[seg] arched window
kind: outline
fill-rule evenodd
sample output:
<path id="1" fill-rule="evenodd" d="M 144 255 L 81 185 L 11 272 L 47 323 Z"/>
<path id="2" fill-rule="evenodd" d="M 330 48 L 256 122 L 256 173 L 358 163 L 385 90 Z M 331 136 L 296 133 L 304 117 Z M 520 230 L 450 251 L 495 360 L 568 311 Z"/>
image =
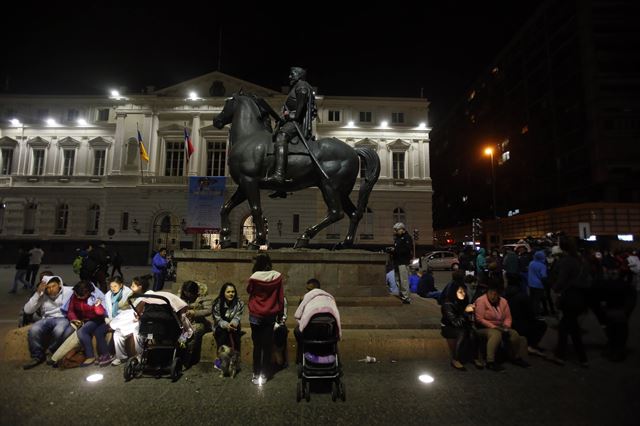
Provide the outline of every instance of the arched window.
<path id="1" fill-rule="evenodd" d="M 100 207 L 97 203 L 90 206 L 88 211 L 87 224 L 87 230 L 86 235 L 98 235 L 100 216 Z"/>
<path id="2" fill-rule="evenodd" d="M 69 209 L 68 205 L 64 203 L 60 203 L 56 208 L 55 225 L 55 229 L 54 234 L 66 234 L 67 230 L 68 223 Z"/>
<path id="3" fill-rule="evenodd" d="M 403 208 L 398 207 L 393 210 L 393 224 L 400 222 L 405 224 L 406 226 L 406 214 Z"/>
<path id="4" fill-rule="evenodd" d="M 29 202 L 25 204 L 24 212 L 23 229 L 23 234 L 35 234 L 36 216 L 38 206 L 36 202 Z"/>
<path id="5" fill-rule="evenodd" d="M 160 225 L 160 232 L 164 233 L 168 233 L 171 232 L 171 216 L 167 215 L 163 217 L 163 218 Z"/>
<path id="6" fill-rule="evenodd" d="M 366 240 L 370 240 L 374 238 L 374 215 L 372 210 L 368 207 L 367 207 L 360 222 L 359 226 L 361 231 L 360 234 L 360 239 Z"/>

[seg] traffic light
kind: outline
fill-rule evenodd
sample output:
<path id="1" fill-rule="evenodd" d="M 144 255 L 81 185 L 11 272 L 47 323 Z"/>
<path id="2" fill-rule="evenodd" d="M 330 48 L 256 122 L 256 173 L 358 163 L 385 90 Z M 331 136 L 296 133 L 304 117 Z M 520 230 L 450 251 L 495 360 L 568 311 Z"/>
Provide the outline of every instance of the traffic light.
<path id="1" fill-rule="evenodd" d="M 483 226 L 483 222 L 480 218 L 476 218 L 476 225 L 477 233 L 480 234 L 482 233 Z"/>
<path id="2" fill-rule="evenodd" d="M 474 235 L 478 235 L 482 233 L 482 228 L 483 228 L 482 224 L 482 220 L 479 218 L 473 218 L 472 221 L 472 232 Z"/>
<path id="3" fill-rule="evenodd" d="M 414 229 L 413 232 L 413 237 L 414 241 L 420 240 L 419 239 L 419 231 L 418 229 Z"/>

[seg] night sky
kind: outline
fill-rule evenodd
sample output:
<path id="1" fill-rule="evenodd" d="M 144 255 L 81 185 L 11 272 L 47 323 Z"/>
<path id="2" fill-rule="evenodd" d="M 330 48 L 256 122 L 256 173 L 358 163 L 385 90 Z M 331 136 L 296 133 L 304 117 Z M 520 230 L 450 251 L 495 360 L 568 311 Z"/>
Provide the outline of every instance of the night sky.
<path id="1" fill-rule="evenodd" d="M 308 79 L 322 94 L 340 95 L 420 97 L 421 89 L 432 104 L 432 117 L 444 115 L 535 10 L 539 1 L 505 1 L 476 2 L 451 1 L 420 5 L 415 2 L 387 2 L 383 8 L 370 2 L 313 2 L 308 5 L 322 9 L 300 12 L 283 2 L 269 2 L 257 9 L 222 6 L 213 1 L 200 5 L 193 2 L 174 2 L 160 9 L 159 3 L 117 6 L 110 1 L 88 2 L 77 6 L 67 3 L 38 4 L 18 1 L 3 7 L 3 21 L 10 31 L 5 31 L 3 61 L 0 71 L 3 90 L 22 94 L 99 94 L 114 86 L 127 86 L 130 93 L 139 93 L 145 85 L 165 87 L 218 69 L 219 35 L 222 30 L 221 71 L 275 90 L 286 84 L 289 65 L 300 65 L 308 68 Z M 303 2 L 289 2 L 299 8 Z"/>

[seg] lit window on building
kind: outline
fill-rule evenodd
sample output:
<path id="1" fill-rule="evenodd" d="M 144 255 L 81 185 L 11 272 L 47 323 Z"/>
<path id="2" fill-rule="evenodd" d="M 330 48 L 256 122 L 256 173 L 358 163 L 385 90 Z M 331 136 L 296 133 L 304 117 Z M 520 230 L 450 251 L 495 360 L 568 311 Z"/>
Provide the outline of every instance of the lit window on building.
<path id="1" fill-rule="evenodd" d="M 55 234 L 66 234 L 68 225 L 69 209 L 68 205 L 64 203 L 60 203 L 56 208 L 55 225 Z"/>
<path id="2" fill-rule="evenodd" d="M 67 114 L 67 122 L 74 122 L 77 120 L 79 113 L 77 109 L 68 109 Z"/>
<path id="3" fill-rule="evenodd" d="M 75 160 L 75 149 L 65 149 L 63 152 L 63 161 L 62 176 L 72 176 L 74 172 Z"/>
<path id="4" fill-rule="evenodd" d="M 359 121 L 363 123 L 368 123 L 372 122 L 372 113 L 370 112 L 360 112 L 359 115 Z"/>
<path id="5" fill-rule="evenodd" d="M 184 168 L 184 142 L 180 141 L 181 142 L 166 142 L 166 149 L 165 172 L 165 176 L 183 176 Z"/>
<path id="6" fill-rule="evenodd" d="M 3 148 L 0 152 L 0 157 L 1 155 L 0 161 L 1 165 L 0 170 L 0 175 L 10 175 L 12 171 L 13 154 L 14 152 L 13 148 Z"/>
<path id="7" fill-rule="evenodd" d="M 393 210 L 393 223 L 402 223 L 406 224 L 406 214 L 403 208 L 398 207 Z"/>
<path id="8" fill-rule="evenodd" d="M 501 159 L 502 163 L 503 163 L 509 160 L 510 158 L 510 151 L 506 151 L 502 153 Z"/>
<path id="9" fill-rule="evenodd" d="M 36 217 L 37 209 L 37 203 L 31 202 L 25 205 L 24 213 L 23 228 L 23 234 L 34 234 L 35 230 Z"/>
<path id="10" fill-rule="evenodd" d="M 404 122 L 404 113 L 402 112 L 393 112 L 392 115 L 392 123 L 397 124 L 405 123 Z"/>
<path id="11" fill-rule="evenodd" d="M 97 121 L 100 121 L 105 122 L 109 120 L 109 109 L 107 108 L 101 108 L 103 109 L 99 109 L 97 113 Z"/>
<path id="12" fill-rule="evenodd" d="M 393 178 L 396 179 L 405 179 L 405 152 L 393 152 L 392 158 L 392 162 Z"/>
<path id="13" fill-rule="evenodd" d="M 33 164 L 31 174 L 39 176 L 44 174 L 45 160 L 45 149 L 33 149 Z"/>
<path id="14" fill-rule="evenodd" d="M 100 217 L 100 206 L 94 203 L 89 209 L 88 213 L 87 224 L 87 235 L 97 235 L 98 233 Z"/>
<path id="15" fill-rule="evenodd" d="M 328 113 L 328 121 L 331 122 L 339 122 L 341 118 L 340 117 L 341 115 L 339 110 L 329 110 Z"/>
<path id="16" fill-rule="evenodd" d="M 94 160 L 93 175 L 98 176 L 103 176 L 105 172 L 105 168 L 106 150 L 94 150 Z"/>
<path id="17" fill-rule="evenodd" d="M 225 176 L 226 154 L 226 142 L 222 141 L 213 141 L 207 143 L 207 172 L 208 176 Z"/>

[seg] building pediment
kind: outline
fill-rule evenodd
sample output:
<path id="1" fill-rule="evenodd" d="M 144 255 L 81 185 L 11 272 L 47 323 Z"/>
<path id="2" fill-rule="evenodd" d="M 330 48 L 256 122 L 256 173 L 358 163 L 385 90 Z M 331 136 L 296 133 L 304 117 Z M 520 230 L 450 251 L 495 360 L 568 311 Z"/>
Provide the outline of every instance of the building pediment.
<path id="1" fill-rule="evenodd" d="M 59 147 L 60 146 L 67 147 L 77 147 L 80 145 L 80 141 L 77 140 L 70 137 L 66 137 L 62 139 L 58 142 Z"/>
<path id="2" fill-rule="evenodd" d="M 182 135 L 184 134 L 184 126 L 183 126 L 173 123 L 158 129 L 158 134 L 163 135 L 173 135 L 177 134 Z M 190 134 L 191 133 L 189 127 L 187 127 L 187 128 Z"/>
<path id="3" fill-rule="evenodd" d="M 238 91 L 242 88 L 246 92 L 252 93 L 260 97 L 267 98 L 280 95 L 279 92 L 237 78 L 215 70 L 214 72 L 203 75 L 154 92 L 153 95 L 172 97 L 187 98 L 191 92 L 195 92 L 200 98 L 215 97 L 227 97 Z"/>
<path id="4" fill-rule="evenodd" d="M 18 143 L 17 140 L 11 138 L 7 136 L 3 136 L 5 137 L 0 138 L 0 147 L 4 147 L 11 148 L 16 147 Z"/>
<path id="5" fill-rule="evenodd" d="M 89 145 L 93 147 L 94 148 L 105 148 L 110 146 L 112 142 L 102 137 L 97 137 L 88 141 Z"/>
<path id="6" fill-rule="evenodd" d="M 48 140 L 44 139 L 39 136 L 37 136 L 33 138 L 28 140 L 27 143 L 29 146 L 36 147 L 48 147 L 50 143 Z"/>
<path id="7" fill-rule="evenodd" d="M 396 139 L 396 140 L 387 144 L 387 149 L 390 150 L 396 150 L 396 151 L 400 150 L 402 151 L 407 150 L 411 147 L 411 143 L 407 141 L 405 141 L 401 139 Z"/>
<path id="8" fill-rule="evenodd" d="M 359 141 L 354 144 L 355 147 L 368 148 L 370 148 L 377 152 L 378 148 L 378 144 L 374 141 L 368 138 L 366 138 Z"/>

